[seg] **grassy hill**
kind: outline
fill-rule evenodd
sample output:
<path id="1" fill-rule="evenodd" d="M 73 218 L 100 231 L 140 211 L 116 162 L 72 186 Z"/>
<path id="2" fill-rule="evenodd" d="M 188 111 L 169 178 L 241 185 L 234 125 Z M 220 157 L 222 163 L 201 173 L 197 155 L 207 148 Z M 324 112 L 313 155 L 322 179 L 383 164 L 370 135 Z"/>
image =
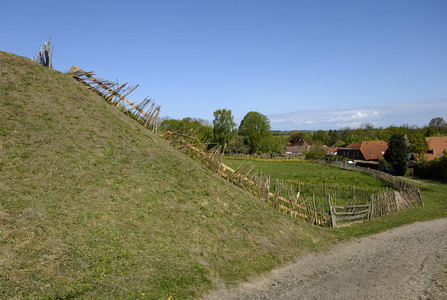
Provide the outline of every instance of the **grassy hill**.
<path id="1" fill-rule="evenodd" d="M 0 52 L 0 298 L 43 298 L 54 299 L 83 298 L 100 299 L 121 298 L 166 299 L 175 295 L 177 299 L 196 298 L 213 288 L 228 284 L 274 267 L 333 238 L 326 230 L 308 225 L 267 207 L 264 203 L 217 176 L 196 162 L 176 151 L 157 135 L 144 128 L 68 75 L 44 68 L 26 58 Z"/>

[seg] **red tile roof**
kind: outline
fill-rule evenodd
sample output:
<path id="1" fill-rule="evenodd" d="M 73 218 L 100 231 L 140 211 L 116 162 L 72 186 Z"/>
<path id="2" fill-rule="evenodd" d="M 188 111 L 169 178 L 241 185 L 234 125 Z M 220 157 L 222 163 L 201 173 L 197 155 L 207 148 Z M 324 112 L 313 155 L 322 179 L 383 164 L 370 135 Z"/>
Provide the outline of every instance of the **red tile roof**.
<path id="1" fill-rule="evenodd" d="M 442 155 L 443 151 L 447 150 L 447 137 L 426 137 L 425 139 L 429 148 L 429 153 L 424 155 L 427 160 L 433 160 L 433 159 L 441 157 L 440 155 Z"/>
<path id="2" fill-rule="evenodd" d="M 382 157 L 388 148 L 388 146 L 387 142 L 383 141 L 363 141 L 360 146 L 360 150 L 365 160 L 377 160 Z"/>
<path id="3" fill-rule="evenodd" d="M 345 147 L 348 148 L 349 148 L 353 150 L 360 150 L 361 143 L 352 143 L 347 146 Z"/>

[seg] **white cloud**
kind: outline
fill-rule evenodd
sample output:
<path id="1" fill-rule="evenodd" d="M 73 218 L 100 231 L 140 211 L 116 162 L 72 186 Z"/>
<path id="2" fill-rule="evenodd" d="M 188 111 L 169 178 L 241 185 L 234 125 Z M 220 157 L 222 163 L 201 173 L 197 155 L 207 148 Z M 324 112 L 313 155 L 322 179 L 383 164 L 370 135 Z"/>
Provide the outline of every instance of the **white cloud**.
<path id="1" fill-rule="evenodd" d="M 354 119 L 360 119 L 364 118 L 369 114 L 360 111 L 356 112 L 354 115 L 353 114 L 351 118 Z"/>
<path id="2" fill-rule="evenodd" d="M 306 110 L 280 114 L 270 115 L 269 117 L 272 129 L 277 130 L 312 130 L 321 129 L 325 130 L 332 129 L 338 129 L 346 127 L 356 128 L 365 123 L 371 123 L 376 127 L 386 127 L 392 125 L 401 125 L 405 124 L 421 126 L 428 124 L 431 119 L 435 117 L 442 117 L 447 120 L 447 97 L 441 99 L 429 100 L 417 102 L 392 105 L 384 107 L 368 107 L 328 110 Z"/>

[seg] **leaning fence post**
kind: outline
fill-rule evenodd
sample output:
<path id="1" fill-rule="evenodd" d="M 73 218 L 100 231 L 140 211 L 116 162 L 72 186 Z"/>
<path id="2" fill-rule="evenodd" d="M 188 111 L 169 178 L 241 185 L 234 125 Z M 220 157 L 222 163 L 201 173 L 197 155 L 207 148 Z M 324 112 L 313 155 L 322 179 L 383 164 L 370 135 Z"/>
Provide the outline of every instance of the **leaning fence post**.
<path id="1" fill-rule="evenodd" d="M 271 180 L 271 176 L 269 173 L 267 181 L 267 190 L 266 195 L 267 193 L 266 200 L 267 205 L 269 202 L 270 188 Z"/>
<path id="2" fill-rule="evenodd" d="M 329 196 L 328 199 L 329 208 L 330 212 L 331 223 L 333 228 L 336 228 L 336 221 L 335 217 L 336 219 L 333 209 L 333 204 L 332 206 L 331 196 Z"/>

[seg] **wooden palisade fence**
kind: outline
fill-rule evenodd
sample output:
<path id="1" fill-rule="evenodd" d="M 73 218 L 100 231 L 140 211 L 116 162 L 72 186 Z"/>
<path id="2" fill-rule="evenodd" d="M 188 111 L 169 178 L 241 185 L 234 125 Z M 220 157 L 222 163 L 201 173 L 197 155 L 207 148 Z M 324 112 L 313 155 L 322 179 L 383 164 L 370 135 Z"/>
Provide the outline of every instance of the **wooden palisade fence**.
<path id="1" fill-rule="evenodd" d="M 74 78 L 85 84 L 88 88 L 93 90 L 102 96 L 108 101 L 123 109 L 126 113 L 130 113 L 134 118 L 144 126 L 150 128 L 156 132 L 158 129 L 158 118 L 160 111 L 160 106 L 156 104 L 151 98 L 145 98 L 142 102 L 137 105 L 125 98 L 139 86 L 129 86 L 127 83 L 121 84 L 99 78 L 94 77 L 95 73 L 92 71 L 84 71 L 73 65 L 69 72 Z"/>
<path id="2" fill-rule="evenodd" d="M 228 166 L 222 163 L 223 148 L 219 145 L 214 147 L 207 151 L 207 144 L 199 142 L 194 131 L 181 132 L 173 132 L 167 131 L 163 137 L 172 144 L 175 148 L 200 160 L 207 166 L 223 177 L 240 187 L 252 193 L 262 199 L 268 204 L 275 208 L 289 213 L 295 217 L 301 218 L 313 224 L 324 226 L 330 224 L 330 219 L 328 213 L 324 211 L 329 207 L 321 201 L 315 201 L 315 198 L 306 198 L 302 196 L 296 190 L 294 184 L 283 180 L 276 180 L 272 181 L 270 175 L 255 171 L 253 166 L 249 162 L 243 164 L 235 170 Z"/>
<path id="3" fill-rule="evenodd" d="M 329 165 L 352 171 L 360 172 L 387 182 L 393 186 L 394 190 L 390 189 L 383 191 L 371 194 L 368 203 L 368 210 L 360 212 L 351 206 L 342 207 L 333 203 L 329 204 L 331 205 L 332 227 L 339 226 L 341 221 L 351 221 L 344 224 L 349 224 L 354 221 L 361 221 L 365 219 L 377 217 L 417 206 L 422 206 L 424 205 L 419 188 L 407 182 L 402 179 L 380 171 L 367 168 L 349 165 L 342 163 L 329 163 Z M 328 162 L 318 161 L 322 164 L 328 164 Z M 365 202 L 361 208 L 365 208 L 367 205 Z"/>
<path id="4" fill-rule="evenodd" d="M 47 68 L 52 69 L 52 60 L 53 52 L 51 46 L 50 48 L 51 37 L 50 39 L 49 37 L 48 42 L 44 42 L 43 49 L 41 47 L 39 52 L 37 53 L 35 59 L 33 56 L 32 60 L 38 63 Z"/>

